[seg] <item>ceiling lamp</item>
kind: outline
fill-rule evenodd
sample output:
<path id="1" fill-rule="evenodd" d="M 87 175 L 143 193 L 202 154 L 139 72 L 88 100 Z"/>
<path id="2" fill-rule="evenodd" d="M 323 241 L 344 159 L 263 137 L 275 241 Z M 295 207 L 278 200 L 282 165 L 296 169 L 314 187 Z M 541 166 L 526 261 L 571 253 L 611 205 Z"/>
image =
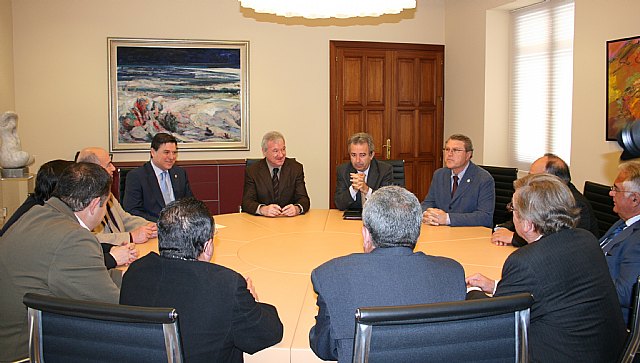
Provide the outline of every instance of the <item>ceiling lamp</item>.
<path id="1" fill-rule="evenodd" d="M 239 0 L 241 7 L 250 8 L 259 13 L 267 13 L 287 17 L 302 17 L 311 19 L 326 18 L 376 17 L 386 14 L 397 14 L 401 12 L 405 9 L 412 9 L 416 7 L 416 0 Z"/>

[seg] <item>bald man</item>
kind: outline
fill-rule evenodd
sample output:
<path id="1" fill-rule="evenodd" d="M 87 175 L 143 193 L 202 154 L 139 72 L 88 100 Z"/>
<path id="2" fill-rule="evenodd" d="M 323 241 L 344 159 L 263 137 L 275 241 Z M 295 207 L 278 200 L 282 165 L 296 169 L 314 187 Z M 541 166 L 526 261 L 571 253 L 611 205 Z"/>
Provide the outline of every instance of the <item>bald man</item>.
<path id="1" fill-rule="evenodd" d="M 144 243 L 150 238 L 155 238 L 157 235 L 157 229 L 156 224 L 148 221 L 141 217 L 131 215 L 124 210 L 114 195 L 110 193 L 107 203 L 107 212 L 104 219 L 101 222 L 93 231 L 100 242 L 115 245 L 124 245 L 128 243 Z M 78 162 L 88 162 L 102 166 L 112 177 L 115 168 L 112 163 L 110 154 L 104 149 L 97 147 L 89 147 L 82 150 L 78 156 Z"/>
<path id="2" fill-rule="evenodd" d="M 578 223 L 576 228 L 581 228 L 591 232 L 594 236 L 598 237 L 598 226 L 596 217 L 589 202 L 584 196 L 571 182 L 571 176 L 569 168 L 565 161 L 556 155 L 551 153 L 547 153 L 533 162 L 530 167 L 529 174 L 538 174 L 545 173 L 557 176 L 568 186 L 576 202 L 576 206 L 581 209 Z M 509 221 L 497 226 L 492 236 L 492 242 L 497 245 L 512 245 L 516 247 L 520 247 L 527 244 L 527 241 L 515 232 L 513 221 Z"/>

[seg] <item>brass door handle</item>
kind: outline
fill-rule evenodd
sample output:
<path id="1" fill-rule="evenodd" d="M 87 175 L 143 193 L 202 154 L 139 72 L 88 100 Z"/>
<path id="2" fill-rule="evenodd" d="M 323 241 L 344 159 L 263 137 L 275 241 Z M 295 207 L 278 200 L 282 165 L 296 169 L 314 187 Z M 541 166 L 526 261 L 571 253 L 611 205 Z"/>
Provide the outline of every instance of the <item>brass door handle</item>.
<path id="1" fill-rule="evenodd" d="M 390 139 L 388 139 L 387 138 L 385 146 L 384 144 L 383 147 L 384 148 L 386 149 L 386 158 L 388 161 L 391 157 L 391 143 Z"/>

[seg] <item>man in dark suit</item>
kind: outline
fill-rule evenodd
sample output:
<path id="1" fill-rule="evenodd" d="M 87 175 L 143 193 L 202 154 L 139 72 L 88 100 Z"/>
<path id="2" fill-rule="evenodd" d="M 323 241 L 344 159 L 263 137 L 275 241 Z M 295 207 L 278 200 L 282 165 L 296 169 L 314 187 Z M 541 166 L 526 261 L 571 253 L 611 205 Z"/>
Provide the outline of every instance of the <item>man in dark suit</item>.
<path id="1" fill-rule="evenodd" d="M 356 133 L 350 137 L 347 143 L 347 147 L 349 151 L 350 161 L 339 165 L 337 169 L 337 180 L 334 201 L 337 208 L 341 210 L 350 209 L 362 209 L 362 205 L 371 195 L 373 191 L 385 186 L 392 185 L 393 181 L 393 173 L 391 165 L 379 162 L 375 158 L 374 145 L 372 137 L 366 133 Z"/>
<path id="2" fill-rule="evenodd" d="M 185 362 L 243 362 L 243 351 L 252 354 L 277 343 L 283 338 L 283 326 L 273 305 L 257 302 L 257 296 L 250 279 L 246 279 L 233 270 L 209 262 L 213 254 L 213 236 L 215 228 L 214 220 L 204 203 L 193 198 L 186 198 L 170 203 L 161 213 L 158 222 L 158 243 L 160 255 L 153 252 L 133 263 L 124 276 L 120 298 L 120 304 L 157 307 L 175 307 L 179 314 L 179 326 Z"/>
<path id="3" fill-rule="evenodd" d="M 29 329 L 27 322 L 27 310 L 21 301 L 27 292 L 76 299 L 117 303 L 119 290 L 106 269 L 100 244 L 90 230 L 96 227 L 105 215 L 111 180 L 107 172 L 97 165 L 86 163 L 72 163 L 60 174 L 54 194 L 42 205 L 33 205 L 3 236 L 0 245 L 0 310 L 2 314 L 0 321 L 0 362 L 13 361 L 28 357 Z M 121 272 L 116 270 L 113 276 L 120 279 Z"/>
<path id="4" fill-rule="evenodd" d="M 560 158 L 556 154 L 548 153 L 542 157 L 533 162 L 530 167 L 529 174 L 534 174 L 547 173 L 558 177 L 567 184 L 576 202 L 577 207 L 580 209 L 580 214 L 577 228 L 581 228 L 589 231 L 597 237 L 599 233 L 597 220 L 590 203 L 577 189 L 571 182 L 571 175 L 568 165 Z M 509 221 L 496 226 L 492 235 L 492 242 L 497 245 L 512 245 L 516 247 L 520 247 L 527 244 L 526 240 L 517 234 L 512 221 Z"/>
<path id="5" fill-rule="evenodd" d="M 622 218 L 614 224 L 600 240 L 600 245 L 604 253 L 612 279 L 616 288 L 619 301 L 625 321 L 628 323 L 631 315 L 631 309 L 633 302 L 633 294 L 634 286 L 640 273 L 640 222 L 640 174 L 640 161 L 627 161 L 619 166 L 619 173 L 614 182 L 610 194 L 614 202 L 614 211 Z"/>
<path id="6" fill-rule="evenodd" d="M 261 144 L 263 154 L 265 158 L 248 167 L 245 172 L 244 189 L 242 203 L 242 211 L 252 214 L 270 217 L 287 216 L 294 216 L 302 214 L 309 210 L 310 203 L 305 184 L 303 166 L 294 159 L 286 158 L 286 148 L 284 136 L 275 130 L 264 135 Z"/>
<path id="7" fill-rule="evenodd" d="M 470 160 L 473 154 L 473 146 L 471 141 L 466 135 L 455 134 L 450 136 L 445 145 L 444 152 L 445 163 L 446 167 L 438 169 L 433 176 L 429 191 L 422 204 L 423 214 L 423 222 L 432 225 L 468 226 L 479 226 L 492 227 L 495 204 L 495 185 L 493 177 L 485 170 L 477 166 Z"/>
<path id="8" fill-rule="evenodd" d="M 518 179 L 514 184 L 516 189 L 512 202 L 514 224 L 518 234 L 527 240 L 528 244 L 512 253 L 507 259 L 503 267 L 501 280 L 497 283 L 480 274 L 475 274 L 467 278 L 467 284 L 495 296 L 504 296 L 527 292 L 533 294 L 534 300 L 530 313 L 529 343 L 531 360 L 537 362 L 616 362 L 626 339 L 626 331 L 614 286 L 610 276 L 604 256 L 597 244 L 596 238 L 586 230 L 574 228 L 579 212 L 569 189 L 559 178 L 548 174 L 537 174 Z"/>
<path id="9" fill-rule="evenodd" d="M 123 206 L 126 211 L 134 215 L 140 216 L 149 221 L 156 222 L 160 212 L 170 201 L 193 196 L 185 170 L 175 165 L 177 157 L 177 140 L 172 135 L 165 133 L 157 133 L 151 141 L 151 160 L 142 166 L 130 171 L 127 175 Z"/>
<path id="10" fill-rule="evenodd" d="M 337 360 L 341 362 L 352 362 L 354 328 L 354 315 L 356 308 L 366 306 L 383 306 L 417 304 L 463 300 L 466 292 L 463 267 L 457 262 L 448 258 L 432 256 L 413 251 L 420 234 L 422 213 L 418 199 L 412 193 L 401 187 L 389 186 L 378 189 L 363 207 L 363 252 L 336 258 L 325 263 L 313 270 L 311 278 L 317 297 L 318 312 L 315 325 L 309 333 L 310 346 L 317 356 L 325 360 Z"/>

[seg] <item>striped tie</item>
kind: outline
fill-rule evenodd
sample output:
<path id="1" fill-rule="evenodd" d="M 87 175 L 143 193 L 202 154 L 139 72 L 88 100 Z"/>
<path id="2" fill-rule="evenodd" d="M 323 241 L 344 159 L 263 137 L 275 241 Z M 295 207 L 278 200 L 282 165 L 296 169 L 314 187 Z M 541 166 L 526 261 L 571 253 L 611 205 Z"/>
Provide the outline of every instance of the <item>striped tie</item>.
<path id="1" fill-rule="evenodd" d="M 274 200 L 275 198 L 274 204 L 278 204 L 279 196 L 279 182 L 278 173 L 279 169 L 274 167 L 273 172 L 272 181 L 274 196 Z"/>

